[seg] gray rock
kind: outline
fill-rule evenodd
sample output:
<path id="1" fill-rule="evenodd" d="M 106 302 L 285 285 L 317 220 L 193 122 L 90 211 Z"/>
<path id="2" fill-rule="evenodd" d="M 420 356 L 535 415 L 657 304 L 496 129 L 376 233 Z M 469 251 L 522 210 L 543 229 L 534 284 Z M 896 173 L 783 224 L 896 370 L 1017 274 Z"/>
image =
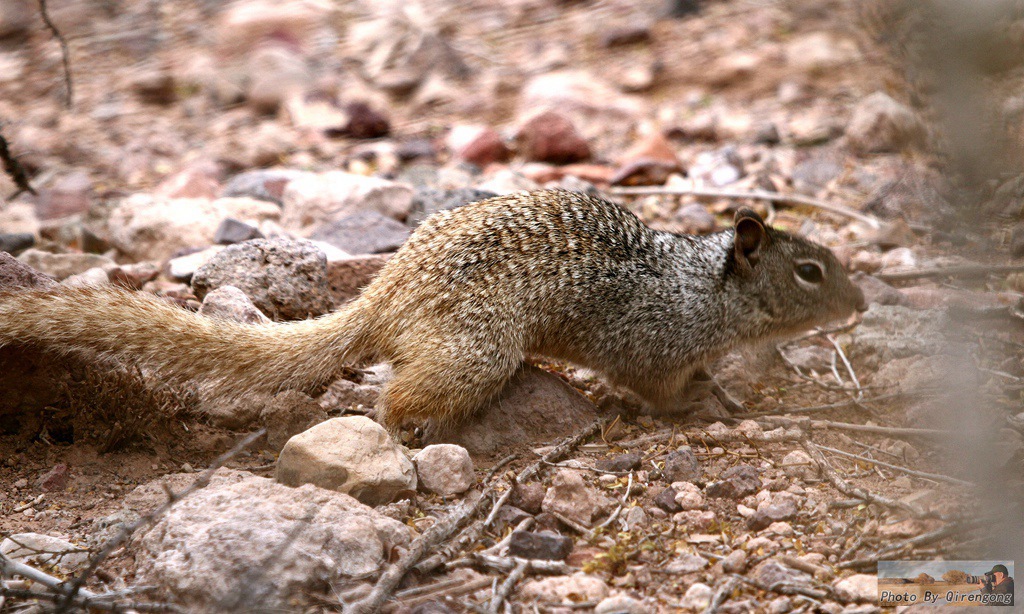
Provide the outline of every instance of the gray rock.
<path id="1" fill-rule="evenodd" d="M 28 249 L 19 256 L 18 260 L 28 266 L 61 280 L 84 272 L 93 268 L 107 269 L 116 266 L 112 259 L 97 254 L 75 253 L 56 254 L 33 249 Z"/>
<path id="2" fill-rule="evenodd" d="M 280 239 L 259 239 L 227 247 L 195 272 L 192 279 L 192 288 L 198 298 L 203 299 L 208 292 L 225 285 L 233 285 L 246 293 L 260 310 L 275 320 L 303 319 L 328 313 L 334 306 L 328 290 L 326 260 L 322 251 L 306 242 Z"/>
<path id="3" fill-rule="evenodd" d="M 371 177 L 338 171 L 330 171 L 324 173 L 296 178 L 288 183 L 283 194 L 282 225 L 305 235 L 318 228 L 360 211 L 374 211 L 403 222 L 411 212 L 414 191 L 409 186 L 375 177 Z"/>
<path id="4" fill-rule="evenodd" d="M 950 324 L 946 316 L 937 314 L 932 310 L 916 310 L 901 306 L 890 306 L 874 304 L 864 314 L 861 324 L 850 333 L 852 341 L 848 355 L 852 358 L 870 356 L 880 365 L 897 359 L 920 355 L 926 356 L 940 354 L 948 349 L 948 343 L 944 332 Z"/>
<path id="5" fill-rule="evenodd" d="M 225 218 L 220 224 L 215 232 L 214 241 L 216 244 L 225 245 L 243 242 L 254 239 L 265 238 L 259 229 L 251 225 L 232 218 Z"/>
<path id="6" fill-rule="evenodd" d="M 533 533 L 526 531 L 516 531 L 511 534 L 508 554 L 511 556 L 529 559 L 556 560 L 561 561 L 566 559 L 573 550 L 573 539 L 551 532 L 545 531 L 537 533 Z"/>
<path id="7" fill-rule="evenodd" d="M 318 403 L 308 396 L 300 392 L 294 391 L 284 391 L 265 401 L 259 413 L 259 421 L 266 430 L 267 442 L 271 450 L 280 451 L 292 437 L 309 429 L 327 420 L 328 416 Z"/>
<path id="8" fill-rule="evenodd" d="M 301 177 L 313 176 L 314 174 L 307 171 L 288 169 L 260 169 L 243 172 L 233 177 L 223 189 L 222 196 L 229 197 L 249 197 L 260 200 L 272 202 L 279 205 L 283 204 L 283 193 L 289 182 Z"/>
<path id="9" fill-rule="evenodd" d="M 599 460 L 596 464 L 596 468 L 603 471 L 624 472 L 639 469 L 643 456 L 641 453 L 628 453 L 615 456 L 611 458 Z"/>
<path id="10" fill-rule="evenodd" d="M 662 480 L 669 483 L 676 482 L 692 482 L 699 479 L 702 473 L 697 459 L 689 446 L 683 446 L 669 453 L 666 458 L 662 472 Z"/>
<path id="11" fill-rule="evenodd" d="M 310 238 L 328 243 L 353 255 L 382 253 L 396 251 L 411 234 L 411 228 L 376 211 L 357 212 L 320 228 L 311 234 Z"/>
<path id="12" fill-rule="evenodd" d="M 927 138 L 927 131 L 923 122 L 911 109 L 899 103 L 883 92 L 875 92 L 862 100 L 858 104 L 846 129 L 847 144 L 855 151 L 862 154 L 892 152 L 923 145 Z"/>
<path id="13" fill-rule="evenodd" d="M 682 511 L 682 507 L 676 501 L 676 491 L 672 488 L 664 488 L 654 499 L 655 504 L 661 509 L 669 513 L 676 513 Z"/>
<path id="14" fill-rule="evenodd" d="M 760 503 L 755 513 L 748 523 L 751 529 L 757 531 L 766 528 L 773 523 L 792 519 L 799 510 L 799 498 L 789 493 L 781 492 L 773 495 L 771 499 Z"/>
<path id="15" fill-rule="evenodd" d="M 675 574 L 683 574 L 695 572 L 705 568 L 708 564 L 707 559 L 698 555 L 690 554 L 685 554 L 677 557 L 670 561 L 664 569 L 665 572 Z"/>
<path id="16" fill-rule="evenodd" d="M 640 601 L 626 595 L 615 595 L 607 598 L 598 603 L 594 610 L 594 614 L 647 614 L 650 610 Z"/>
<path id="17" fill-rule="evenodd" d="M 676 215 L 677 219 L 687 233 L 694 234 L 706 234 L 714 231 L 717 225 L 714 216 L 708 212 L 706 208 L 699 204 L 693 203 L 683 207 Z"/>
<path id="18" fill-rule="evenodd" d="M 6 252 L 12 254 L 18 254 L 23 251 L 32 247 L 35 243 L 35 236 L 31 233 L 0 233 L 0 252 Z"/>
<path id="19" fill-rule="evenodd" d="M 336 583 L 377 573 L 386 564 L 394 548 L 407 546 L 410 540 L 409 531 L 401 522 L 385 517 L 347 495 L 307 485 L 293 489 L 264 478 L 220 468 L 207 487 L 197 491 L 173 507 L 141 539 L 136 554 L 139 581 L 165 589 L 190 611 L 244 611 L 293 610 L 307 593 L 322 590 Z"/>
<path id="20" fill-rule="evenodd" d="M 207 293 L 202 302 L 198 311 L 199 315 L 250 324 L 267 324 L 271 322 L 252 302 L 247 295 L 235 286 L 225 285 Z"/>
<path id="21" fill-rule="evenodd" d="M 808 454 L 802 450 L 793 450 L 784 457 L 782 463 L 782 468 L 786 475 L 799 478 L 805 480 L 815 479 L 820 474 L 820 468 L 817 463 Z"/>
<path id="22" fill-rule="evenodd" d="M 368 418 L 360 416 L 329 419 L 290 439 L 279 456 L 275 478 L 285 485 L 311 484 L 349 494 L 370 505 L 377 505 L 391 502 L 399 495 L 416 489 L 417 480 L 414 466 L 381 426 Z"/>
<path id="23" fill-rule="evenodd" d="M 721 475 L 719 481 L 709 483 L 704 490 L 709 497 L 722 497 L 738 499 L 754 493 L 761 489 L 762 483 L 757 469 L 749 465 L 737 465 L 724 471 Z"/>
<path id="24" fill-rule="evenodd" d="M 460 494 L 472 487 L 475 482 L 475 472 L 473 463 L 467 450 L 461 446 L 450 444 L 434 444 L 426 447 L 413 457 L 420 485 L 428 491 L 445 496 Z"/>
<path id="25" fill-rule="evenodd" d="M 597 509 L 598 503 L 596 494 L 591 488 L 587 486 L 578 472 L 568 469 L 560 469 L 552 479 L 552 486 L 548 488 L 541 507 L 544 512 L 559 514 L 584 526 L 589 526 Z"/>
<path id="26" fill-rule="evenodd" d="M 382 389 L 380 385 L 365 383 L 358 383 L 344 379 L 340 379 L 332 383 L 328 388 L 318 399 L 319 404 L 327 411 L 353 408 L 359 405 L 369 408 L 375 406 Z"/>
<path id="27" fill-rule="evenodd" d="M 751 572 L 751 576 L 757 580 L 769 586 L 781 583 L 800 585 L 810 585 L 812 581 L 812 577 L 804 572 L 793 569 L 774 559 L 768 559 L 755 566 Z"/>
<path id="28" fill-rule="evenodd" d="M 526 484 L 515 484 L 513 493 L 508 501 L 513 505 L 520 508 L 528 513 L 535 515 L 540 513 L 543 500 L 547 491 L 541 484 L 531 483 Z"/>
<path id="29" fill-rule="evenodd" d="M 88 562 L 89 552 L 85 549 L 63 539 L 44 534 L 28 532 L 11 535 L 0 543 L 0 553 L 16 561 L 36 567 L 54 567 L 64 574 L 70 574 L 84 568 Z"/>
<path id="30" fill-rule="evenodd" d="M 411 226 L 415 226 L 431 215 L 440 211 L 454 209 L 470 203 L 488 199 L 498 195 L 495 192 L 471 188 L 443 189 L 424 187 L 417 190 L 410 215 L 406 222 Z"/>
<path id="31" fill-rule="evenodd" d="M 680 603 L 680 607 L 687 611 L 694 611 L 699 612 L 705 610 L 710 604 L 714 592 L 712 588 L 705 584 L 697 582 L 689 586 Z"/>
<path id="32" fill-rule="evenodd" d="M 859 272 L 850 277 L 859 287 L 863 292 L 868 305 L 874 304 L 885 305 L 898 305 L 905 304 L 907 301 L 903 294 L 897 289 L 876 277 Z"/>
<path id="33" fill-rule="evenodd" d="M 721 560 L 722 569 L 727 573 L 741 573 L 745 570 L 748 556 L 745 550 L 738 548 L 731 552 Z"/>
<path id="34" fill-rule="evenodd" d="M 434 425 L 429 425 L 424 436 L 426 441 L 456 443 L 468 449 L 471 454 L 492 455 L 503 452 L 512 447 L 550 441 L 562 437 L 590 425 L 595 419 L 598 409 L 580 393 L 557 377 L 529 365 L 519 371 L 500 396 L 462 423 L 457 430 L 443 430 Z"/>

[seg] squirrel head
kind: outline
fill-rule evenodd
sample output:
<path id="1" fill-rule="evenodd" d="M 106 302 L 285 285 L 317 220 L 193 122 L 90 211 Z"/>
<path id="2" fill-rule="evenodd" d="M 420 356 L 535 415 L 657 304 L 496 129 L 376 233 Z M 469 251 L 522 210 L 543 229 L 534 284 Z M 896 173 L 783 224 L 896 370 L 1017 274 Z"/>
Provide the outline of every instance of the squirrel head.
<path id="1" fill-rule="evenodd" d="M 766 318 L 766 327 L 781 334 L 792 333 L 846 318 L 867 308 L 863 292 L 849 278 L 842 265 L 830 250 L 807 240 L 767 226 L 759 215 L 751 209 L 743 208 L 736 213 L 733 245 L 727 261 L 727 271 L 739 286 L 743 296 L 756 298 L 756 305 Z"/>

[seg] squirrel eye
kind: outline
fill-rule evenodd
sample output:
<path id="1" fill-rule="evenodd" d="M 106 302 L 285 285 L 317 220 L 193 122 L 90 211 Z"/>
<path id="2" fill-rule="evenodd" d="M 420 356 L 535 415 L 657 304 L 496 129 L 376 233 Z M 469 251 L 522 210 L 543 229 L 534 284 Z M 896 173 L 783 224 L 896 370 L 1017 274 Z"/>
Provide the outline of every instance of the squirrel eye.
<path id="1" fill-rule="evenodd" d="M 821 267 L 815 263 L 806 262 L 797 265 L 796 271 L 800 278 L 807 282 L 817 284 L 823 281 L 824 275 Z"/>

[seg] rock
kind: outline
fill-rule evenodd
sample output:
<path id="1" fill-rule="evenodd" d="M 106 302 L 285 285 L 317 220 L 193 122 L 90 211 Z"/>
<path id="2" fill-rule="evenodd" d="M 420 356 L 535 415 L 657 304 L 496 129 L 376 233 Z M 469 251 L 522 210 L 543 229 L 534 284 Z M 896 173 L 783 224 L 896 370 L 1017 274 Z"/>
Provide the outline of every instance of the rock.
<path id="1" fill-rule="evenodd" d="M 688 176 L 695 180 L 717 187 L 721 187 L 735 182 L 745 175 L 741 159 L 733 147 L 727 147 L 720 150 L 698 154 L 694 162 L 687 171 Z"/>
<path id="2" fill-rule="evenodd" d="M 69 287 L 100 287 L 110 285 L 110 280 L 103 268 L 95 267 L 82 272 L 68 277 L 61 284 Z"/>
<path id="3" fill-rule="evenodd" d="M 461 160 L 482 168 L 494 163 L 507 161 L 510 156 L 510 152 L 503 139 L 499 133 L 491 127 L 482 125 L 457 125 L 452 128 L 447 137 L 447 146 L 457 160 Z"/>
<path id="4" fill-rule="evenodd" d="M 678 165 L 674 165 L 654 160 L 640 160 L 623 165 L 612 174 L 607 176 L 604 182 L 613 185 L 633 186 L 654 185 L 663 185 L 673 173 L 677 173 L 679 169 Z M 561 168 L 568 170 L 565 166 Z"/>
<path id="5" fill-rule="evenodd" d="M 750 573 L 752 577 L 766 585 L 770 586 L 781 583 L 788 584 L 809 586 L 812 581 L 812 577 L 805 573 L 791 568 L 775 559 L 768 559 L 756 565 Z"/>
<path id="6" fill-rule="evenodd" d="M 694 611 L 702 611 L 709 607 L 713 594 L 713 589 L 705 584 L 698 582 L 691 585 L 687 590 L 680 603 L 680 607 L 685 610 Z"/>
<path id="7" fill-rule="evenodd" d="M 864 294 L 866 303 L 869 305 L 875 304 L 884 305 L 901 305 L 907 302 L 903 294 L 897 289 L 883 281 L 873 276 L 858 272 L 850 277 L 860 288 Z"/>
<path id="8" fill-rule="evenodd" d="M 837 580 L 833 583 L 833 587 L 840 598 L 848 601 L 871 602 L 876 602 L 878 598 L 878 579 L 877 575 L 865 574 L 854 574 L 854 575 Z"/>
<path id="9" fill-rule="evenodd" d="M 704 496 L 699 487 L 689 482 L 674 482 L 671 487 L 675 492 L 675 500 L 679 507 L 682 511 L 702 509 L 706 505 Z"/>
<path id="10" fill-rule="evenodd" d="M 589 601 L 598 602 L 608 596 L 609 589 L 606 583 L 598 577 L 580 571 L 569 576 L 558 576 L 528 581 L 522 584 L 517 595 L 524 601 L 528 602 L 532 601 L 550 603 L 584 602 Z"/>
<path id="11" fill-rule="evenodd" d="M 306 594 L 379 572 L 387 563 L 394 549 L 408 546 L 410 540 L 409 529 L 401 523 L 381 515 L 347 495 L 306 485 L 295 489 L 242 472 L 220 469 L 214 475 L 210 484 L 173 506 L 140 540 L 140 547 L 135 551 L 139 581 L 165 589 L 189 611 L 242 611 L 293 610 Z M 248 582 L 256 577 L 271 577 L 273 582 Z"/>
<path id="12" fill-rule="evenodd" d="M 311 484 L 349 494 L 369 505 L 387 504 L 406 491 L 415 491 L 417 484 L 415 467 L 380 425 L 366 417 L 354 416 L 330 419 L 290 439 L 279 456 L 275 479 L 285 485 Z"/>
<path id="13" fill-rule="evenodd" d="M 252 302 L 245 293 L 236 287 L 229 285 L 225 285 L 207 293 L 200 306 L 198 313 L 205 316 L 250 324 L 267 324 L 271 322 Z"/>
<path id="14" fill-rule="evenodd" d="M 681 208 L 676 215 L 676 222 L 679 227 L 678 231 L 689 234 L 707 234 L 713 232 L 717 229 L 717 223 L 714 216 L 706 210 L 704 206 L 696 203 L 691 203 Z"/>
<path id="15" fill-rule="evenodd" d="M 282 218 L 281 223 L 305 236 L 321 227 L 360 211 L 374 211 L 400 221 L 406 220 L 411 211 L 413 200 L 413 190 L 409 186 L 374 177 L 370 177 L 337 171 L 329 171 L 315 175 L 308 175 L 291 180 L 284 189 Z"/>
<path id="16" fill-rule="evenodd" d="M 31 248 L 35 243 L 35 236 L 31 233 L 0 233 L 0 251 L 9 253 L 13 255 L 17 255 L 27 249 Z"/>
<path id="17" fill-rule="evenodd" d="M 597 497 L 595 492 L 587 486 L 578 472 L 568 469 L 558 470 L 552 479 L 552 486 L 548 488 L 541 507 L 544 512 L 557 513 L 584 526 L 589 526 L 594 515 L 597 510 Z"/>
<path id="18" fill-rule="evenodd" d="M 805 452 L 801 450 L 793 450 L 784 457 L 782 463 L 782 468 L 786 475 L 806 480 L 816 479 L 820 472 L 820 468 L 816 462 Z"/>
<path id="19" fill-rule="evenodd" d="M 413 457 L 420 485 L 428 491 L 444 496 L 449 496 L 464 493 L 475 484 L 475 472 L 473 463 L 467 450 L 459 446 L 451 444 L 434 444 L 426 447 Z"/>
<path id="20" fill-rule="evenodd" d="M 758 531 L 778 522 L 792 519 L 799 510 L 799 498 L 789 493 L 781 492 L 775 494 L 770 501 L 764 501 L 759 504 L 756 512 L 748 523 L 752 530 Z"/>
<path id="21" fill-rule="evenodd" d="M 40 221 L 35 211 L 35 207 L 27 203 L 15 202 L 13 203 L 7 203 L 4 208 L 0 211 L 0 228 L 6 233 L 24 233 L 31 234 L 35 237 L 39 235 L 40 229 Z"/>
<path id="22" fill-rule="evenodd" d="M 682 508 L 675 498 L 677 492 L 672 488 L 665 488 L 654 499 L 655 504 L 661 509 L 669 513 L 676 513 L 682 511 Z"/>
<path id="23" fill-rule="evenodd" d="M 281 239 L 259 239 L 229 246 L 196 271 L 192 278 L 192 287 L 200 301 L 210 291 L 225 285 L 232 285 L 242 290 L 260 310 L 275 320 L 304 319 L 324 314 L 332 310 L 333 305 L 328 288 L 326 262 L 323 252 L 307 242 Z"/>
<path id="24" fill-rule="evenodd" d="M 727 573 L 741 573 L 745 570 L 748 556 L 746 551 L 738 548 L 730 553 L 721 560 L 722 569 Z"/>
<path id="25" fill-rule="evenodd" d="M 252 225 L 240 221 L 233 218 L 227 218 L 221 221 L 215 232 L 214 243 L 221 245 L 226 245 L 244 242 L 245 241 L 264 238 L 264 236 L 259 229 Z"/>
<path id="26" fill-rule="evenodd" d="M 542 485 L 534 483 L 526 484 L 515 484 L 513 493 L 510 497 L 509 502 L 513 505 L 533 515 L 539 514 L 542 508 L 542 504 L 546 493 L 546 489 Z"/>
<path id="27" fill-rule="evenodd" d="M 371 255 L 369 256 L 357 256 L 328 262 L 327 267 L 328 284 L 331 297 L 336 305 L 341 305 L 356 297 L 365 286 L 371 282 L 387 261 L 390 255 Z"/>
<path id="28" fill-rule="evenodd" d="M 525 531 L 514 531 L 510 537 L 508 555 L 528 559 L 535 559 L 559 561 L 564 561 L 573 550 L 573 539 L 552 532 L 544 531 L 537 533 L 533 533 Z"/>
<path id="29" fill-rule="evenodd" d="M 247 56 L 247 65 L 246 70 L 250 78 L 245 98 L 248 104 L 258 113 L 270 115 L 277 112 L 289 98 L 300 96 L 312 85 L 313 77 L 304 57 L 292 47 L 280 44 L 266 44 L 255 48 Z"/>
<path id="30" fill-rule="evenodd" d="M 647 512 L 642 508 L 638 506 L 629 508 L 623 515 L 623 523 L 626 531 L 634 531 L 646 527 L 649 522 L 649 518 Z"/>
<path id="31" fill-rule="evenodd" d="M 640 468 L 643 455 L 635 452 L 617 455 L 611 458 L 599 460 L 596 464 L 596 468 L 603 471 L 624 472 L 635 470 Z"/>
<path id="32" fill-rule="evenodd" d="M 923 122 L 912 110 L 896 101 L 883 92 L 877 92 L 865 98 L 858 104 L 846 129 L 847 144 L 856 152 L 861 154 L 897 152 L 910 148 L 923 146 L 927 138 L 927 130 Z"/>
<path id="33" fill-rule="evenodd" d="M 40 188 L 36 203 L 36 212 L 41 220 L 50 220 L 85 213 L 91 204 L 92 182 L 88 174 L 83 171 L 76 171 L 71 174 L 60 178 L 49 188 Z"/>
<path id="34" fill-rule="evenodd" d="M 311 239 L 323 241 L 351 254 L 370 254 L 396 251 L 411 234 L 411 228 L 376 211 L 359 211 L 320 228 L 309 235 Z"/>
<path id="35" fill-rule="evenodd" d="M 724 497 L 738 499 L 761 490 L 762 483 L 757 469 L 749 465 L 740 464 L 729 468 L 722 473 L 719 481 L 709 483 L 704 490 L 707 495 L 713 497 Z"/>
<path id="36" fill-rule="evenodd" d="M 838 39 L 830 34 L 823 32 L 815 32 L 797 37 L 790 41 L 785 50 L 786 59 L 789 65 L 795 69 L 813 74 L 817 74 L 840 67 L 859 59 L 860 55 L 856 43 L 848 39 Z"/>
<path id="37" fill-rule="evenodd" d="M 175 102 L 177 98 L 176 85 L 174 76 L 169 70 L 156 67 L 148 67 L 137 71 L 129 76 L 128 88 L 144 103 L 158 105 L 169 105 Z"/>
<path id="38" fill-rule="evenodd" d="M 662 473 L 662 480 L 669 483 L 678 482 L 691 482 L 700 478 L 702 473 L 696 457 L 689 446 L 683 446 L 667 454 Z"/>
<path id="39" fill-rule="evenodd" d="M 429 425 L 424 436 L 426 442 L 444 441 L 461 445 L 472 454 L 493 455 L 517 446 L 556 439 L 583 428 L 593 422 L 597 408 L 580 393 L 556 376 L 528 365 L 518 372 L 499 396 L 466 420 L 456 429 L 443 429 L 433 424 Z"/>
<path id="40" fill-rule="evenodd" d="M 261 44 L 270 41 L 287 41 L 304 52 L 312 51 L 317 35 L 329 24 L 336 9 L 331 3 L 314 0 L 253 0 L 247 2 L 227 5 L 212 25 L 212 33 L 217 42 L 217 50 L 222 57 L 231 58 L 243 56 Z"/>
<path id="41" fill-rule="evenodd" d="M 93 268 L 107 269 L 115 266 L 114 261 L 104 256 L 94 254 L 74 253 L 55 254 L 34 249 L 25 250 L 18 258 L 18 261 L 38 271 L 50 275 L 59 280 L 81 273 Z"/>
<path id="42" fill-rule="evenodd" d="M 309 429 L 327 420 L 328 416 L 318 403 L 308 396 L 298 391 L 283 391 L 265 402 L 259 413 L 260 424 L 267 430 L 266 437 L 270 449 L 276 451 L 282 450 L 292 437 Z"/>
<path id="43" fill-rule="evenodd" d="M 7 290 L 16 288 L 52 289 L 57 287 L 57 282 L 52 276 L 37 270 L 8 254 L 0 251 L 0 288 Z"/>
<path id="44" fill-rule="evenodd" d="M 156 187 L 154 194 L 158 197 L 166 199 L 193 198 L 214 199 L 220 191 L 220 183 L 222 171 L 217 163 L 209 161 L 200 161 L 190 165 L 164 180 Z"/>
<path id="45" fill-rule="evenodd" d="M 224 218 L 231 217 L 245 221 L 277 220 L 280 216 L 280 209 L 271 203 L 245 198 L 223 198 L 212 201 L 204 199 L 160 199 L 151 195 L 141 193 L 132 195 L 116 205 L 111 212 L 107 224 L 111 244 L 131 259 L 137 260 L 165 261 L 181 249 L 213 244 L 217 227 Z"/>
<path id="46" fill-rule="evenodd" d="M 826 149 L 822 152 L 815 151 L 806 159 L 796 165 L 792 173 L 792 180 L 795 188 L 806 193 L 815 194 L 822 190 L 843 173 L 843 161 L 838 154 Z"/>
<path id="47" fill-rule="evenodd" d="M 35 483 L 35 487 L 44 492 L 52 492 L 63 491 L 67 486 L 70 476 L 69 468 L 67 464 L 63 463 L 58 463 L 51 468 L 47 473 L 37 479 Z"/>
<path id="48" fill-rule="evenodd" d="M 819 346 L 790 346 L 781 351 L 786 360 L 802 370 L 822 372 L 829 369 L 832 358 L 835 353 L 832 349 Z"/>
<path id="49" fill-rule="evenodd" d="M 575 127 L 569 119 L 555 111 L 547 111 L 534 116 L 525 122 L 518 130 L 516 136 L 519 151 L 527 160 L 563 164 L 585 160 L 590 157 L 591 152 L 586 140 L 577 132 Z"/>
<path id="50" fill-rule="evenodd" d="M 675 558 L 668 563 L 663 571 L 674 574 L 684 574 L 691 573 L 702 570 L 708 565 L 708 561 L 703 557 L 692 554 L 683 554 Z"/>
<path id="51" fill-rule="evenodd" d="M 190 283 L 196 271 L 209 262 L 225 248 L 222 246 L 213 246 L 207 249 L 196 251 L 192 251 L 181 256 L 175 257 L 168 260 L 165 269 L 167 276 L 174 280 L 184 283 Z"/>
<path id="52" fill-rule="evenodd" d="M 222 196 L 227 197 L 247 197 L 271 202 L 281 205 L 283 201 L 283 193 L 289 182 L 301 177 L 315 176 L 315 174 L 305 171 L 289 169 L 259 169 L 244 172 L 234 176 L 223 189 Z"/>
<path id="53" fill-rule="evenodd" d="M 39 533 L 20 533 L 11 535 L 0 543 L 0 553 L 15 561 L 27 564 L 37 568 L 45 568 L 54 567 L 63 574 L 71 574 L 86 567 L 89 557 L 89 553 L 86 549 L 59 538 Z"/>
<path id="54" fill-rule="evenodd" d="M 386 136 L 390 133 L 390 123 L 386 115 L 380 111 L 373 108 L 365 102 L 355 101 L 347 104 L 344 108 L 349 120 L 342 129 L 338 132 L 336 136 L 347 136 L 352 138 L 365 139 L 378 138 Z"/>
<path id="55" fill-rule="evenodd" d="M 328 411 L 339 409 L 351 408 L 361 405 L 367 408 L 374 406 L 381 392 L 381 386 L 370 384 L 359 384 L 345 379 L 341 379 L 332 383 L 324 393 L 319 397 L 318 401 L 323 408 Z"/>
<path id="56" fill-rule="evenodd" d="M 470 188 L 462 188 L 447 190 L 432 188 L 424 188 L 417 191 L 412 210 L 407 221 L 408 225 L 415 226 L 431 215 L 438 212 L 457 208 L 470 203 L 476 202 L 497 196 L 495 192 Z"/>
<path id="57" fill-rule="evenodd" d="M 645 113 L 644 104 L 639 98 L 622 95 L 604 79 L 585 70 L 562 70 L 541 73 L 529 79 L 523 86 L 520 93 L 519 112 L 524 118 L 527 114 L 553 110 L 564 115 L 571 115 L 575 121 L 585 120 L 596 125 L 620 125 L 629 126 Z"/>
<path id="58" fill-rule="evenodd" d="M 594 610 L 594 614 L 646 614 L 650 611 L 642 602 L 626 595 L 615 595 L 607 598 L 598 603 Z"/>

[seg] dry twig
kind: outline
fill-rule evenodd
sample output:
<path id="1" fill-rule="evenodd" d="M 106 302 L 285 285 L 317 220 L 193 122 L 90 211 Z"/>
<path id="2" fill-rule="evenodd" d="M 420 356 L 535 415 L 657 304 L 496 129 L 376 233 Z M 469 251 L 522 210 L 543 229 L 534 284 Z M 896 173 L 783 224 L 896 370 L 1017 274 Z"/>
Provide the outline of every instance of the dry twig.
<path id="1" fill-rule="evenodd" d="M 897 465 L 865 457 L 822 445 L 818 444 L 818 447 L 831 453 L 895 470 L 913 476 L 931 480 L 944 482 L 960 486 L 974 486 L 971 482 L 939 474 L 918 471 Z"/>
<path id="2" fill-rule="evenodd" d="M 64 72 L 64 78 L 66 90 L 65 107 L 71 109 L 73 105 L 73 92 L 72 75 L 70 65 L 70 54 L 67 42 L 65 38 L 51 20 L 47 8 L 46 0 L 38 0 L 40 9 L 41 16 L 45 24 L 58 41 L 61 47 Z"/>

